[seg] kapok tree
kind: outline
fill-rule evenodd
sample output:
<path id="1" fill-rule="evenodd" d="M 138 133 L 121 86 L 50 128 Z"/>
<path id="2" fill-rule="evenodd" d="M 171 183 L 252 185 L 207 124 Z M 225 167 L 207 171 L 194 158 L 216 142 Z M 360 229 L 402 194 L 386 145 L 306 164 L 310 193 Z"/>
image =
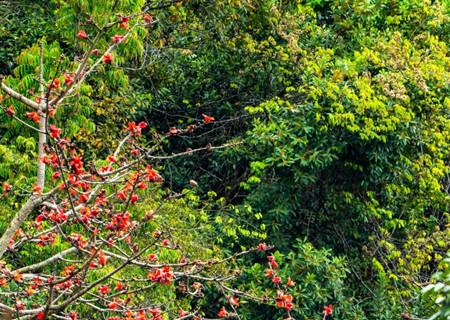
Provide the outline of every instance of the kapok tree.
<path id="1" fill-rule="evenodd" d="M 126 319 L 201 319 L 204 313 L 212 313 L 221 318 L 238 316 L 240 298 L 273 305 L 286 311 L 289 320 L 294 298 L 287 292 L 292 283 L 286 283 L 276 274 L 277 264 L 273 256 L 268 256 L 269 268 L 267 272 L 275 286 L 271 297 L 257 297 L 234 288 L 231 281 L 240 274 L 229 266 L 240 257 L 256 251 L 270 250 L 265 244 L 227 256 L 193 260 L 178 242 L 172 229 L 158 215 L 164 203 L 184 196 L 169 192 L 148 210 L 144 200 L 157 190 L 164 179 L 152 165 L 156 161 L 232 147 L 234 144 L 211 146 L 169 155 L 154 153 L 159 149 L 146 147 L 140 134 L 148 127 L 145 122 L 129 122 L 123 129 L 123 134 L 115 149 L 107 158 L 89 162 L 83 157 L 84 151 L 67 136 L 61 125 L 65 120 L 62 111 L 79 93 L 84 83 L 100 69 L 114 64 L 116 48 L 127 45 L 127 40 L 135 29 L 151 27 L 156 21 L 145 8 L 141 11 L 128 14 L 112 14 L 102 25 L 80 13 L 82 28 L 73 32 L 85 49 L 71 60 L 63 56 L 52 58 L 48 44 L 43 41 L 36 48 L 38 63 L 33 76 L 26 81 L 35 81 L 37 90 L 23 91 L 16 78 L 0 79 L 2 94 L 0 101 L 2 109 L 11 121 L 15 121 L 37 135 L 36 182 L 24 191 L 26 199 L 21 207 L 14 215 L 0 239 L 0 309 L 3 319 L 78 319 L 82 313 L 94 314 L 89 318 Z M 223 292 L 224 305 L 216 310 L 201 310 L 193 303 L 186 311 L 173 303 L 169 306 L 156 299 L 149 299 L 148 294 L 164 285 L 178 296 L 203 297 L 208 282 Z M 11 183 L 4 182 L 2 196 L 7 197 L 15 191 Z M 36 254 L 38 262 L 26 263 L 16 256 Z M 200 123 L 207 126 L 215 121 L 212 116 L 204 115 Z M 191 127 L 170 132 L 167 136 L 195 130 Z"/>

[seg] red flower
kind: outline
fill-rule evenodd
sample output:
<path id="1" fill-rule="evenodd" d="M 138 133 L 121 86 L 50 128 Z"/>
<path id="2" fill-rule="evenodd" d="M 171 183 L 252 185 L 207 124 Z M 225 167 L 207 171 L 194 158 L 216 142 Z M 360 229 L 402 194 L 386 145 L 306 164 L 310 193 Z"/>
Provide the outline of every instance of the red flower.
<path id="1" fill-rule="evenodd" d="M 129 26 L 128 25 L 126 22 L 121 22 L 119 25 L 120 28 L 125 29 Z"/>
<path id="2" fill-rule="evenodd" d="M 114 35 L 112 38 L 112 39 L 114 43 L 118 43 L 124 40 L 125 39 L 124 36 L 120 35 Z"/>
<path id="3" fill-rule="evenodd" d="M 36 316 L 37 319 L 40 320 L 41 320 L 45 319 L 45 313 L 43 312 L 39 312 Z"/>
<path id="4" fill-rule="evenodd" d="M 207 123 L 209 123 L 215 121 L 215 118 L 207 115 L 206 114 L 202 114 L 204 122 Z"/>
<path id="5" fill-rule="evenodd" d="M 108 294 L 111 290 L 107 285 L 104 285 L 100 286 L 98 290 L 100 294 L 104 295 Z"/>
<path id="6" fill-rule="evenodd" d="M 179 310 L 178 316 L 181 317 L 179 318 L 187 316 L 188 314 L 188 312 L 184 311 L 186 310 L 180 309 Z"/>
<path id="7" fill-rule="evenodd" d="M 266 244 L 264 243 L 260 243 L 259 245 L 258 243 L 257 250 L 260 251 L 266 251 L 268 248 Z"/>
<path id="8" fill-rule="evenodd" d="M 152 253 L 150 255 L 149 253 L 148 259 L 151 261 L 155 261 L 157 258 L 156 254 Z"/>
<path id="9" fill-rule="evenodd" d="M 6 114 L 11 117 L 14 115 L 15 115 L 15 111 L 13 107 L 14 106 L 9 106 L 6 111 Z"/>
<path id="10" fill-rule="evenodd" d="M 272 278 L 272 282 L 276 284 L 282 283 L 281 282 L 281 278 L 279 276 L 275 276 Z"/>
<path id="11" fill-rule="evenodd" d="M 121 21 L 125 23 L 127 23 L 129 21 L 129 17 L 124 16 L 120 16 Z"/>
<path id="12" fill-rule="evenodd" d="M 170 278 L 173 278 L 173 273 L 170 269 L 170 267 L 162 267 L 164 268 L 155 269 L 149 272 L 147 278 L 152 281 L 161 284 L 170 284 L 171 282 Z"/>
<path id="13" fill-rule="evenodd" d="M 52 88 L 57 89 L 55 90 L 59 89 L 60 85 L 60 83 L 59 79 L 55 79 L 50 86 Z"/>
<path id="14" fill-rule="evenodd" d="M 51 137 L 57 139 L 55 138 L 59 138 L 61 133 L 61 129 L 56 127 L 55 125 L 50 125 L 49 129 L 50 131 L 50 135 Z"/>
<path id="15" fill-rule="evenodd" d="M 87 33 L 83 30 L 81 30 L 77 33 L 77 37 L 81 39 L 87 39 L 88 37 Z"/>
<path id="16" fill-rule="evenodd" d="M 3 184 L 3 192 L 6 193 L 10 191 L 12 187 L 9 183 L 5 182 Z"/>
<path id="17" fill-rule="evenodd" d="M 164 239 L 163 241 L 162 239 L 162 246 L 168 246 L 170 242 L 169 241 L 168 239 Z"/>
<path id="18" fill-rule="evenodd" d="M 295 284 L 295 282 L 289 277 L 286 284 L 288 287 L 294 286 Z"/>
<path id="19" fill-rule="evenodd" d="M 324 307 L 323 314 L 327 316 L 327 315 L 331 315 L 333 311 L 333 306 L 334 305 L 330 304 L 327 306 L 325 305 Z"/>
<path id="20" fill-rule="evenodd" d="M 273 256 L 267 256 L 267 258 L 271 267 L 274 269 L 277 269 L 278 268 L 278 264 L 275 260 L 275 257 Z"/>
<path id="21" fill-rule="evenodd" d="M 60 177 L 60 173 L 57 171 L 53 173 L 52 178 L 53 179 L 55 180 L 59 178 Z"/>
<path id="22" fill-rule="evenodd" d="M 118 282 L 115 288 L 116 291 L 120 291 L 124 289 L 124 284 L 123 286 L 122 282 Z"/>
<path id="23" fill-rule="evenodd" d="M 104 54 L 103 58 L 103 62 L 106 64 L 111 64 L 113 59 L 113 57 L 112 53 L 108 52 Z"/>
<path id="24" fill-rule="evenodd" d="M 120 200 L 125 201 L 127 199 L 127 195 L 126 195 L 125 191 L 122 190 L 118 192 L 117 196 Z"/>
<path id="25" fill-rule="evenodd" d="M 131 203 L 133 204 L 137 202 L 139 198 L 137 194 L 132 194 L 132 195 L 130 199 Z"/>
<path id="26" fill-rule="evenodd" d="M 101 266 L 104 266 L 106 264 L 107 260 L 106 255 L 102 252 L 101 252 L 98 257 L 98 261 Z"/>
<path id="27" fill-rule="evenodd" d="M 118 162 L 117 161 L 117 160 L 115 156 L 114 155 L 110 155 L 109 157 L 108 155 L 108 161 L 112 163 Z"/>
<path id="28" fill-rule="evenodd" d="M 153 19 L 151 15 L 149 14 L 144 14 L 143 17 L 143 19 L 146 23 L 151 24 L 153 23 Z"/>
<path id="29" fill-rule="evenodd" d="M 77 320 L 77 313 L 75 311 L 71 311 L 68 316 L 69 316 L 70 320 Z"/>
<path id="30" fill-rule="evenodd" d="M 73 77 L 68 73 L 65 73 L 64 77 L 65 79 L 65 83 L 66 85 L 70 85 L 73 81 Z"/>
<path id="31" fill-rule="evenodd" d="M 269 278 L 272 278 L 274 275 L 274 271 L 272 269 L 268 269 L 265 271 L 265 275 Z"/>
<path id="32" fill-rule="evenodd" d="M 117 303 L 118 302 L 113 302 L 115 301 L 111 302 L 107 305 L 108 309 L 113 310 L 117 309 L 119 306 Z"/>
<path id="33" fill-rule="evenodd" d="M 239 298 L 237 297 L 232 297 L 229 299 L 229 303 L 233 306 L 238 307 L 240 306 L 239 302 Z"/>
<path id="34" fill-rule="evenodd" d="M 225 307 L 222 306 L 218 314 L 218 317 L 223 318 L 227 317 L 228 316 L 228 312 L 226 311 Z"/>
<path id="35" fill-rule="evenodd" d="M 129 122 L 127 126 L 126 131 L 129 131 L 132 135 L 137 136 L 138 136 L 141 134 L 141 130 L 147 127 L 148 126 L 146 122 L 143 122 L 143 121 L 138 124 L 137 124 L 133 121 L 131 122 Z"/>
<path id="36" fill-rule="evenodd" d="M 27 118 L 28 118 L 34 122 L 39 123 L 40 117 L 36 112 L 28 112 L 25 114 Z"/>
<path id="37" fill-rule="evenodd" d="M 38 186 L 40 185 L 34 184 L 33 187 L 33 193 L 36 194 L 41 194 L 42 192 L 42 187 Z"/>

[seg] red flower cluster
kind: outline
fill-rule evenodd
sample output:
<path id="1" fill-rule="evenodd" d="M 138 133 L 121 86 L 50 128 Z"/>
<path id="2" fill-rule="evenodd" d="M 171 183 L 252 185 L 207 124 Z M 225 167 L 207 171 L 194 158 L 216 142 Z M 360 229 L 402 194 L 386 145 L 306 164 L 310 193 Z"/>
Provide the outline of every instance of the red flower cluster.
<path id="1" fill-rule="evenodd" d="M 56 238 L 56 233 L 51 232 L 49 233 L 43 234 L 39 236 L 39 241 L 37 242 L 37 246 L 42 247 L 48 245 L 53 244 Z"/>
<path id="2" fill-rule="evenodd" d="M 279 308 L 282 308 L 288 310 L 288 311 L 292 310 L 293 306 L 293 299 L 292 295 L 288 294 L 285 294 L 283 290 L 278 290 L 277 292 L 276 303 Z"/>
<path id="3" fill-rule="evenodd" d="M 126 131 L 129 131 L 131 135 L 136 136 L 140 136 L 141 134 L 142 129 L 146 128 L 148 126 L 146 122 L 141 122 L 138 124 L 137 124 L 133 121 L 131 122 L 129 122 L 127 126 Z"/>
<path id="4" fill-rule="evenodd" d="M 69 163 L 76 175 L 81 175 L 79 174 L 83 173 L 83 166 L 84 164 L 81 156 L 74 156 L 70 161 Z"/>
<path id="5" fill-rule="evenodd" d="M 128 231 L 130 227 L 132 227 L 134 223 L 131 221 L 129 212 L 124 212 L 126 213 L 118 213 L 114 215 L 113 216 L 111 222 L 106 225 L 106 229 L 116 231 Z"/>
<path id="6" fill-rule="evenodd" d="M 59 138 L 61 133 L 61 129 L 56 127 L 55 125 L 50 125 L 49 129 L 50 133 L 50 136 L 55 139 Z"/>
<path id="7" fill-rule="evenodd" d="M 149 279 L 153 282 L 154 282 L 162 284 L 170 284 L 173 277 L 173 273 L 168 266 L 165 266 L 165 267 L 153 270 L 148 273 L 148 279 Z"/>
<path id="8" fill-rule="evenodd" d="M 28 112 L 24 115 L 26 115 L 26 117 L 36 123 L 39 123 L 40 119 L 40 116 L 35 112 Z"/>

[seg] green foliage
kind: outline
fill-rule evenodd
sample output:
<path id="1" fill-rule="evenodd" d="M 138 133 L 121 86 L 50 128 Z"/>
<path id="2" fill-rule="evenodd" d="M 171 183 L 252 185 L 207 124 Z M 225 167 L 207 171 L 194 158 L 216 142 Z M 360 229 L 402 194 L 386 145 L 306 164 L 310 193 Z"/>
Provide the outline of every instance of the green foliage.
<path id="1" fill-rule="evenodd" d="M 324 304 L 334 303 L 336 319 L 399 319 L 403 313 L 423 318 L 429 306 L 419 298 L 419 288 L 428 283 L 449 246 L 449 184 L 450 126 L 448 111 L 450 107 L 449 9 L 447 1 L 415 0 L 314 0 L 308 1 L 238 0 L 216 1 L 194 0 L 169 4 L 163 0 L 152 3 L 158 22 L 150 27 L 137 27 L 119 50 L 112 66 L 101 66 L 76 97 L 71 98 L 55 120 L 79 144 L 92 150 L 86 157 L 94 160 L 111 152 L 128 117 L 147 119 L 151 127 L 146 138 L 158 143 L 154 150 L 172 152 L 242 139 L 245 144 L 222 152 L 204 153 L 155 164 L 163 170 L 169 186 L 187 193 L 186 200 L 171 204 L 162 215 L 168 224 L 179 230 L 175 237 L 196 257 L 218 256 L 263 240 L 276 246 L 283 280 L 290 276 L 297 284 L 293 289 L 296 304 L 295 317 L 299 319 L 319 319 Z M 52 2 L 56 9 L 34 10 L 22 19 L 8 7 L 5 13 L 8 22 L 0 30 L 4 46 L 0 51 L 0 61 L 10 61 L 18 55 L 17 64 L 0 65 L 1 69 L 14 74 L 5 81 L 24 93 L 37 91 L 38 40 L 45 34 L 46 78 L 60 77 L 68 66 L 66 58 L 58 59 L 63 52 L 72 58 L 90 44 L 75 37 L 80 29 L 95 37 L 96 28 L 117 19 L 112 11 L 127 15 L 139 12 L 145 1 L 102 1 L 70 0 Z M 1 179 L 22 187 L 35 170 L 28 160 L 35 158 L 34 134 L 2 114 L 1 118 L 0 173 Z M 435 317 L 447 318 L 448 258 L 426 292 L 441 308 Z M 245 272 L 241 288 L 264 294 L 270 280 L 259 280 L 265 266 L 258 264 Z M 242 317 L 246 319 L 275 319 L 282 316 L 271 309 L 242 304 Z M 198 126 L 193 134 L 161 137 L 170 127 L 185 128 L 189 125 Z M 111 36 L 125 32 L 117 26 L 100 39 L 99 49 L 104 50 L 111 41 Z M 2 200 L 1 212 L 7 217 L 20 201 L 14 198 Z M 209 312 L 214 317 L 219 304 L 215 295 L 211 294 L 198 303 L 211 306 Z M 176 304 L 173 292 L 159 288 L 150 298 L 163 295 L 165 303 Z M 208 125 L 201 122 L 202 113 L 214 116 L 218 120 Z M 199 186 L 195 193 L 186 189 L 190 179 L 195 179 Z M 22 106 L 6 99 L 21 116 L 25 111 Z M 153 194 L 148 194 L 150 199 L 143 211 L 154 206 Z M 168 253 L 167 259 L 175 261 L 179 258 Z M 182 231 L 189 227 L 194 228 L 192 233 Z M 26 253 L 22 259 L 34 259 Z M 27 13 L 30 7 L 19 7 Z"/>
<path id="2" fill-rule="evenodd" d="M 274 255 L 281 266 L 278 273 L 284 281 L 282 287 L 290 277 L 295 283 L 289 291 L 294 297 L 296 307 L 291 315 L 296 319 L 322 319 L 321 313 L 324 305 L 333 304 L 335 316 L 340 319 L 366 319 L 359 303 L 347 288 L 346 282 L 349 272 L 348 263 L 344 258 L 333 256 L 331 251 L 326 249 L 317 249 L 310 243 L 297 240 L 292 247 L 292 251 L 285 255 L 276 251 Z M 267 266 L 256 264 L 248 270 L 243 278 L 243 287 L 254 294 L 271 296 L 270 288 L 275 286 L 269 278 L 262 278 Z M 275 313 L 271 310 L 260 305 L 255 310 L 253 305 L 246 305 L 242 314 L 245 319 L 283 319 L 283 312 Z M 258 292 L 262 288 L 268 288 L 262 292 Z M 257 311 L 264 307 L 264 312 Z"/>
<path id="3" fill-rule="evenodd" d="M 433 275 L 435 282 L 424 287 L 422 291 L 425 297 L 429 299 L 430 303 L 430 309 L 439 309 L 436 313 L 432 315 L 430 319 L 450 319 L 450 255 L 446 255 L 448 256 L 441 262 L 441 267 L 439 271 Z"/>
<path id="4" fill-rule="evenodd" d="M 52 13 L 53 8 L 52 4 L 47 1 L 27 1 L 4 1 L 0 2 L 0 15 L 2 22 L 0 29 L 0 41 L 1 45 L 0 56 L 0 74 L 8 74 L 15 65 L 15 58 L 19 55 L 20 51 L 30 46 L 35 43 L 44 36 L 51 40 L 55 39 L 56 35 Z"/>

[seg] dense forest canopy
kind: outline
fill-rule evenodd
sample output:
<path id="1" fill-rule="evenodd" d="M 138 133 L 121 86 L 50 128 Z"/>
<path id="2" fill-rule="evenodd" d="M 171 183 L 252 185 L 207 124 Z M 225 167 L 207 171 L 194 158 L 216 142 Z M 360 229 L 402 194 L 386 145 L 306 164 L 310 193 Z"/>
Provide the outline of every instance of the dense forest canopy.
<path id="1" fill-rule="evenodd" d="M 0 319 L 104 319 L 113 320 L 224 319 L 345 320 L 450 319 L 450 3 L 442 0 L 37 0 L 0 0 L 0 176 Z"/>

